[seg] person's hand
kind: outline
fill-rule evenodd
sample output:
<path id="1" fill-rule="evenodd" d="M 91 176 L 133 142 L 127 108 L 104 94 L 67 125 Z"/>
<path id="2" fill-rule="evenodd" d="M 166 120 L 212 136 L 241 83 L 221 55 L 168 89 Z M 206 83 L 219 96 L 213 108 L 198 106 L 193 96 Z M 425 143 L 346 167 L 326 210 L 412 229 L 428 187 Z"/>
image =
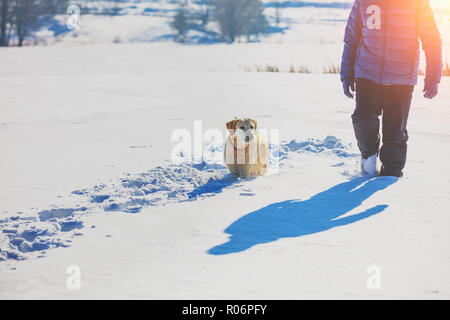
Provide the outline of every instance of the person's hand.
<path id="1" fill-rule="evenodd" d="M 436 82 L 429 81 L 425 80 L 425 83 L 423 91 L 424 93 L 424 97 L 428 99 L 433 99 L 438 93 L 438 83 Z"/>
<path id="2" fill-rule="evenodd" d="M 348 97 L 352 99 L 354 98 L 354 96 L 351 92 L 355 92 L 355 80 L 352 78 L 347 79 L 343 80 L 343 84 L 344 94 Z"/>

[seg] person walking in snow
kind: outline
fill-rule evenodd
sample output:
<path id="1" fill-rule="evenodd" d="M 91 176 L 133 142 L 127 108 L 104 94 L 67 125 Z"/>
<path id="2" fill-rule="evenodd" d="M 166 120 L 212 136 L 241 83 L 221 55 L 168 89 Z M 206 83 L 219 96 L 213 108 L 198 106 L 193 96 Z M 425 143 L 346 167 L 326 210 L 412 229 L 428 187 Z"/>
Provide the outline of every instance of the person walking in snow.
<path id="1" fill-rule="evenodd" d="M 344 41 L 345 42 L 341 67 L 341 78 L 345 95 L 351 98 L 356 90 L 356 106 L 352 119 L 355 134 L 362 157 L 361 163 L 363 172 L 376 175 L 376 162 L 379 154 L 382 165 L 380 175 L 402 177 L 406 160 L 408 133 L 406 127 L 414 87 L 417 83 L 420 55 L 419 39 L 426 54 L 426 72 L 424 90 L 424 97 L 431 99 L 437 95 L 443 67 L 442 58 L 442 41 L 428 0 L 355 0 L 347 24 Z M 380 118 L 382 114 L 383 145 L 380 150 Z"/>

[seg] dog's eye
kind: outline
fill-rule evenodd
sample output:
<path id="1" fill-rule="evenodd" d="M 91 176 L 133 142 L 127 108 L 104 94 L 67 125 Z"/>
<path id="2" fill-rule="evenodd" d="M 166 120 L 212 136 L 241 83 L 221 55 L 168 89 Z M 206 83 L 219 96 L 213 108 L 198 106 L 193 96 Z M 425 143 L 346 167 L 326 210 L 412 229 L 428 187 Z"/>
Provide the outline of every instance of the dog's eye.
<path id="1" fill-rule="evenodd" d="M 243 126 L 240 127 L 241 130 L 245 130 L 245 127 Z"/>
<path id="2" fill-rule="evenodd" d="M 254 129 L 254 127 L 252 126 L 250 126 L 250 129 Z"/>

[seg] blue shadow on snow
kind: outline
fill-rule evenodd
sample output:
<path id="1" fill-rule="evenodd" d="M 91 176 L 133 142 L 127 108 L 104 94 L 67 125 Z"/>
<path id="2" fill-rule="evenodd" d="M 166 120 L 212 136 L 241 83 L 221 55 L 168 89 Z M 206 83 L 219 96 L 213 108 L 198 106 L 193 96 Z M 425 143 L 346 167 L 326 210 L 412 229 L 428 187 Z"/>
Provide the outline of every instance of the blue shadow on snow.
<path id="1" fill-rule="evenodd" d="M 210 178 L 207 183 L 196 188 L 187 194 L 189 200 L 196 199 L 201 196 L 213 195 L 221 193 L 224 189 L 240 181 L 238 178 L 231 174 L 227 174 L 222 178 L 218 179 Z M 249 180 L 253 178 L 248 178 Z"/>
<path id="2" fill-rule="evenodd" d="M 363 212 L 349 216 L 338 218 L 356 208 L 365 200 L 378 191 L 383 190 L 394 183 L 399 179 L 392 177 L 379 177 L 371 179 L 363 178 L 355 178 L 317 194 L 308 200 L 289 200 L 272 204 L 250 213 L 233 222 L 224 232 L 230 235 L 228 242 L 209 249 L 208 253 L 214 255 L 221 255 L 240 252 L 259 244 L 272 242 L 282 238 L 298 237 L 325 231 L 335 227 L 347 225 L 380 213 L 388 207 L 388 205 L 377 205 Z"/>

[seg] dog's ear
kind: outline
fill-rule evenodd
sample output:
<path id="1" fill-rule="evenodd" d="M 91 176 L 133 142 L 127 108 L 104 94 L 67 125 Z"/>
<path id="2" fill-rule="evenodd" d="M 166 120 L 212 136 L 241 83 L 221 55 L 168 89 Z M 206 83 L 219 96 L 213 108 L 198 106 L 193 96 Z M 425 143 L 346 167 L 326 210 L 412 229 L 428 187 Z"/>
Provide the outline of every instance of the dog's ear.
<path id="1" fill-rule="evenodd" d="M 250 119 L 249 119 L 253 124 L 255 131 L 257 129 L 258 125 L 256 120 Z"/>
<path id="2" fill-rule="evenodd" d="M 239 120 L 238 120 L 236 116 L 235 119 L 226 123 L 226 127 L 229 131 L 231 134 L 235 134 L 234 133 L 236 129 L 236 125 Z"/>

